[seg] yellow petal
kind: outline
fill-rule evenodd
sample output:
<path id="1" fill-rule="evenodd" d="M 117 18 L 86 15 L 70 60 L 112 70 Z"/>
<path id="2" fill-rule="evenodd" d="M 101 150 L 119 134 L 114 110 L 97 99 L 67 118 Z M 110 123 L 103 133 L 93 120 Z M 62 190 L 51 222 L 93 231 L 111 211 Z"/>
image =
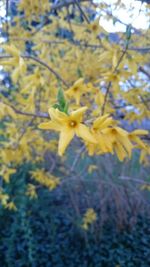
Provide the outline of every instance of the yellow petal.
<path id="1" fill-rule="evenodd" d="M 15 57 L 19 57 L 20 53 L 18 49 L 13 45 L 5 45 L 3 46 L 5 50 L 5 51 Z"/>
<path id="2" fill-rule="evenodd" d="M 111 143 L 109 138 L 106 136 L 102 134 L 101 133 L 98 137 L 98 148 L 99 148 L 101 152 L 105 153 L 110 152 L 111 154 L 112 150 L 112 143 Z"/>
<path id="3" fill-rule="evenodd" d="M 66 120 L 66 119 L 68 116 L 63 112 L 59 111 L 59 110 L 52 107 L 48 110 L 49 112 L 49 114 L 52 120 L 58 120 L 56 121 Z"/>
<path id="4" fill-rule="evenodd" d="M 109 115 L 110 114 L 107 114 L 98 118 L 94 121 L 93 126 L 94 128 L 98 128 L 100 124 L 104 122 L 105 120 Z"/>
<path id="5" fill-rule="evenodd" d="M 119 141 L 123 146 L 126 151 L 127 151 L 129 158 L 131 158 L 131 157 L 133 146 L 128 137 L 123 137 L 125 138 L 119 137 L 117 138 Z"/>
<path id="6" fill-rule="evenodd" d="M 84 80 L 83 78 L 79 78 L 74 84 L 76 86 L 82 84 L 83 84 Z"/>
<path id="7" fill-rule="evenodd" d="M 19 67 L 20 71 L 22 74 L 26 72 L 26 65 L 24 60 L 21 56 L 19 59 Z"/>
<path id="8" fill-rule="evenodd" d="M 79 105 L 80 103 L 81 93 L 79 92 L 75 94 L 74 93 L 74 97 L 76 101 L 76 104 Z"/>
<path id="9" fill-rule="evenodd" d="M 118 63 L 118 59 L 117 55 L 118 51 L 115 51 L 112 58 L 112 62 L 114 69 L 116 67 Z"/>
<path id="10" fill-rule="evenodd" d="M 82 119 L 83 114 L 87 109 L 87 107 L 82 107 L 78 109 L 77 110 L 72 112 L 70 116 L 73 120 L 77 120 L 79 123 Z"/>
<path id="11" fill-rule="evenodd" d="M 123 129 L 119 127 L 114 127 L 114 128 L 117 132 L 118 133 L 123 136 L 125 136 L 129 133 Z"/>
<path id="12" fill-rule="evenodd" d="M 20 71 L 18 67 L 13 70 L 15 71 L 13 71 L 11 76 L 14 83 L 17 83 L 19 77 Z"/>
<path id="13" fill-rule="evenodd" d="M 67 147 L 73 138 L 74 136 L 74 130 L 72 129 L 68 130 L 68 128 L 64 128 L 63 131 L 61 131 L 59 139 L 58 149 L 58 153 L 61 157 L 63 155 Z"/>
<path id="14" fill-rule="evenodd" d="M 108 126 L 112 126 L 114 124 L 114 120 L 110 117 L 103 119 L 99 118 L 99 120 L 97 119 L 98 120 L 94 122 L 94 128 L 96 128 L 100 130 L 101 129 L 107 128 Z"/>
<path id="15" fill-rule="evenodd" d="M 143 163 L 146 156 L 146 150 L 144 148 L 142 151 L 141 149 L 140 159 L 140 163 Z"/>
<path id="16" fill-rule="evenodd" d="M 90 132 L 88 128 L 88 127 L 83 124 L 80 123 L 79 125 L 75 130 L 77 136 L 81 138 L 85 141 L 87 141 L 91 143 L 97 143 L 95 139 L 91 133 Z"/>
<path id="17" fill-rule="evenodd" d="M 49 130 L 47 129 L 52 130 L 60 131 L 61 128 L 60 125 L 55 122 L 49 121 L 51 122 L 42 123 L 38 125 L 39 130 L 40 129 L 42 129 Z"/>
<path id="18" fill-rule="evenodd" d="M 138 129 L 131 132 L 131 136 L 132 134 L 135 135 L 147 135 L 148 133 L 148 131 L 146 130 Z"/>
<path id="19" fill-rule="evenodd" d="M 90 143 L 88 143 L 87 146 L 88 154 L 89 156 L 93 156 L 95 151 L 96 151 L 96 144 Z"/>
<path id="20" fill-rule="evenodd" d="M 120 161 L 124 161 L 123 160 L 127 155 L 126 156 L 126 151 L 125 150 L 121 144 L 115 143 L 115 144 L 114 148 L 117 155 Z"/>
<path id="21" fill-rule="evenodd" d="M 144 143 L 139 137 L 135 136 L 130 136 L 132 137 L 129 136 L 132 142 L 133 142 L 137 143 L 139 147 L 145 149 L 146 147 L 146 145 Z"/>

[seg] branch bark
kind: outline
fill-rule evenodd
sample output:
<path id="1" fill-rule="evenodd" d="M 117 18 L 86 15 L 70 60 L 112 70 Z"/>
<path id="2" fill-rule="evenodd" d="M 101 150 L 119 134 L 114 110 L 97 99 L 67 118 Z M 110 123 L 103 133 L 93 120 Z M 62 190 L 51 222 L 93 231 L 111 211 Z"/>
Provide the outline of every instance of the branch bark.
<path id="1" fill-rule="evenodd" d="M 29 116 L 43 118 L 49 118 L 49 115 L 47 113 L 37 112 L 39 113 L 34 113 L 26 112 L 19 110 L 12 105 L 7 103 L 1 102 L 13 109 L 14 112 L 21 115 Z"/>
<path id="2" fill-rule="evenodd" d="M 66 87 L 68 87 L 69 86 L 65 80 L 54 70 L 46 63 L 40 59 L 30 55 L 21 55 L 22 58 L 26 59 L 30 59 L 37 62 L 42 65 L 46 68 L 54 75 L 55 75 L 55 77 L 61 81 L 65 86 Z M 0 55 L 0 59 L 9 58 L 7 59 L 12 58 L 12 56 L 6 55 L 2 55 L 1 57 Z"/>

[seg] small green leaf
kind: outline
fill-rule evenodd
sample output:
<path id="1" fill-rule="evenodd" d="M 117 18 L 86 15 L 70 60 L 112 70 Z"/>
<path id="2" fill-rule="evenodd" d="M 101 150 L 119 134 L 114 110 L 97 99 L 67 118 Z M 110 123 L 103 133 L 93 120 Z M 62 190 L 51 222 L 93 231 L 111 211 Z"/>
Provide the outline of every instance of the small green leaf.
<path id="1" fill-rule="evenodd" d="M 67 101 L 65 104 L 64 111 L 67 115 L 68 113 L 69 103 L 68 105 Z"/>
<path id="2" fill-rule="evenodd" d="M 77 73 L 79 77 L 83 77 L 83 76 L 82 72 L 80 68 L 78 68 L 77 71 Z"/>
<path id="3" fill-rule="evenodd" d="M 60 110 L 60 108 L 59 103 L 58 105 L 57 103 L 53 105 L 53 108 L 57 109 L 56 108 Z"/>
<path id="4" fill-rule="evenodd" d="M 66 102 L 63 91 L 61 88 L 59 88 L 57 96 L 57 100 L 60 106 L 63 107 L 65 106 Z"/>
<path id="5" fill-rule="evenodd" d="M 68 108 L 69 106 L 64 96 L 64 93 L 62 89 L 60 88 L 59 88 L 57 96 L 57 101 L 58 101 L 57 103 L 53 105 L 53 107 L 59 109 L 60 111 L 65 113 L 68 114 Z"/>

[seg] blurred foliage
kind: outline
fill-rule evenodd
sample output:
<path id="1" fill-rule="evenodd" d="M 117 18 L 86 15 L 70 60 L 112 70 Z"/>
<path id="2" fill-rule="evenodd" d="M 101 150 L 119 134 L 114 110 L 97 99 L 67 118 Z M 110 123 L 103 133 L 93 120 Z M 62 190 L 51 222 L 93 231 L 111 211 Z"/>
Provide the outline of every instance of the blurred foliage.
<path id="1" fill-rule="evenodd" d="M 123 164 L 114 159 L 112 172 L 113 180 L 112 184 L 108 182 L 109 171 L 104 170 L 108 164 L 108 159 L 101 157 L 101 171 L 98 175 L 94 174 L 97 170 L 93 171 L 93 180 L 89 179 L 91 174 L 81 179 L 76 178 L 74 181 L 63 180 L 61 185 L 51 192 L 47 188 L 39 187 L 37 190 L 38 197 L 33 200 L 26 196 L 27 184 L 30 180 L 30 173 L 36 167 L 28 163 L 18 167 L 16 174 L 12 174 L 10 183 L 5 185 L 5 192 L 9 194 L 17 207 L 17 211 L 11 211 L 2 207 L 0 209 L 0 262 L 2 267 L 35 267 L 39 266 L 54 267 L 105 267 L 133 267 L 137 266 L 146 267 L 150 266 L 150 260 L 149 256 L 150 250 L 150 230 L 149 226 L 150 220 L 148 204 L 148 197 L 145 203 L 146 198 L 133 181 L 129 182 L 117 179 L 121 173 L 125 168 L 125 174 L 137 175 L 143 173 L 143 179 L 148 177 L 148 169 L 140 168 L 138 161 L 138 154 L 136 154 L 130 162 Z M 93 207 L 97 215 L 96 221 L 86 231 L 81 227 L 83 216 L 89 207 Z M 109 169 L 111 166 L 111 162 L 109 158 Z M 81 160 L 79 165 L 84 163 Z M 133 191 L 132 182 L 135 190 Z"/>

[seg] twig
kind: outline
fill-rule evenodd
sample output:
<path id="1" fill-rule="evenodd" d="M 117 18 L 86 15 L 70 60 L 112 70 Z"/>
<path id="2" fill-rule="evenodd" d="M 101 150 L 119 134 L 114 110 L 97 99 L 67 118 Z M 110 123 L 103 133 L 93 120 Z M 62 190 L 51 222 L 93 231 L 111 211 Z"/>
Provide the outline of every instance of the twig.
<path id="1" fill-rule="evenodd" d="M 41 112 L 34 114 L 35 113 L 30 113 L 22 111 L 19 110 L 14 107 L 13 105 L 2 102 L 3 103 L 8 106 L 12 108 L 13 109 L 15 113 L 22 115 L 35 117 L 44 118 L 49 118 L 49 115 L 46 113 L 41 113 Z"/>
<path id="2" fill-rule="evenodd" d="M 147 71 L 141 66 L 139 67 L 139 71 L 143 73 L 150 79 L 150 73 Z"/>
<path id="3" fill-rule="evenodd" d="M 101 115 L 105 114 L 104 113 L 107 100 L 107 99 L 109 93 L 109 91 L 111 87 L 112 82 L 109 82 L 107 87 L 104 99 L 104 103 L 103 103 L 101 111 Z M 115 68 L 113 72 L 114 74 L 116 72 L 124 56 L 125 55 L 128 48 L 128 43 L 125 47 L 125 48 L 122 53 Z"/>
<path id="4" fill-rule="evenodd" d="M 9 0 L 6 0 L 6 26 L 7 38 L 7 42 L 9 39 L 9 25 L 8 21 L 9 7 Z"/>
<path id="5" fill-rule="evenodd" d="M 141 101 L 146 107 L 149 111 L 150 109 L 150 108 L 147 102 L 146 100 L 145 102 L 145 98 L 144 100 L 143 96 L 140 95 L 139 98 L 140 96 Z"/>
<path id="6" fill-rule="evenodd" d="M 71 22 L 70 17 L 69 6 L 66 6 L 67 14 L 68 18 L 68 22 L 69 28 L 71 33 L 73 33 L 72 25 Z M 65 0 L 65 1 L 66 1 L 67 0 Z"/>
<path id="7" fill-rule="evenodd" d="M 142 184 L 150 185 L 150 183 L 143 180 L 133 178 L 126 176 L 120 176 L 119 179 L 127 181 L 131 181 L 136 182 Z"/>
<path id="8" fill-rule="evenodd" d="M 51 12 L 56 11 L 54 10 L 60 9 L 64 7 L 68 8 L 69 6 L 75 4 L 75 1 L 77 0 L 64 0 L 66 1 L 62 1 L 58 3 L 52 5 L 50 9 Z M 40 24 L 37 28 L 32 34 L 33 35 L 40 31 L 47 23 L 48 19 L 48 17 L 47 15 L 41 25 Z M 90 2 L 90 0 L 80 0 L 80 2 Z"/>
<path id="9" fill-rule="evenodd" d="M 23 55 L 22 57 L 26 59 L 30 59 L 35 61 L 46 67 L 49 71 L 55 75 L 58 79 L 62 81 L 62 82 L 67 88 L 69 86 L 63 78 L 54 70 L 47 64 L 41 60 L 32 56 L 28 55 Z"/>
<path id="10" fill-rule="evenodd" d="M 103 9 L 102 11 L 103 11 L 109 16 L 117 22 L 118 22 L 123 25 L 126 26 L 128 26 L 128 23 L 126 23 L 121 20 L 112 14 L 113 13 L 107 10 Z M 140 33 L 140 36 L 142 32 L 138 29 L 134 27 L 131 25 L 131 28 L 134 30 L 135 34 L 139 35 Z"/>
<path id="11" fill-rule="evenodd" d="M 129 50 L 137 51 L 143 53 L 149 53 L 150 49 L 150 47 L 130 47 Z"/>
<path id="12" fill-rule="evenodd" d="M 90 22 L 88 18 L 82 9 L 78 1 L 79 0 L 76 0 L 74 1 L 81 13 L 88 24 L 90 24 Z"/>
<path id="13" fill-rule="evenodd" d="M 56 78 L 57 78 L 67 87 L 69 86 L 63 78 L 54 70 L 47 64 L 40 59 L 33 56 L 27 55 L 21 55 L 22 58 L 26 59 L 30 59 L 37 62 L 42 65 L 46 68 L 52 73 L 54 74 Z M 8 58 L 8 59 L 13 57 L 11 56 L 5 55 L 1 55 L 3 56 L 0 56 L 0 59 Z"/>
<path id="14" fill-rule="evenodd" d="M 82 146 L 74 160 L 71 168 L 70 169 L 71 173 L 73 171 L 75 167 L 79 160 L 82 153 L 85 149 L 85 146 Z"/>
<path id="15" fill-rule="evenodd" d="M 102 106 L 101 113 L 101 115 L 103 115 L 105 110 L 105 106 L 107 101 L 107 99 L 111 85 L 113 83 L 109 82 L 108 84 L 104 98 L 104 102 Z"/>
<path id="16" fill-rule="evenodd" d="M 70 40 L 72 39 L 68 40 L 72 44 L 76 46 L 88 48 L 98 49 L 103 47 L 103 46 L 98 44 L 82 43 L 78 40 Z M 142 53 L 149 53 L 150 51 L 150 47 L 129 47 L 128 50 L 135 51 Z M 52 45 L 51 44 L 57 45 L 61 44 L 65 44 L 65 42 L 64 41 L 60 41 L 52 40 L 53 41 L 46 40 L 42 40 L 42 42 Z M 24 41 L 29 41 L 29 39 L 29 38 L 12 37 L 11 36 L 11 40 Z M 31 39 L 30 41 L 32 41 L 32 37 Z"/>
<path id="17" fill-rule="evenodd" d="M 61 1 L 58 3 L 52 5 L 51 7 L 51 11 L 65 7 L 71 5 L 75 3 L 75 0 L 66 0 L 68 1 L 63 1 L 65 2 Z M 82 0 L 79 2 L 89 2 L 92 0 Z"/>

